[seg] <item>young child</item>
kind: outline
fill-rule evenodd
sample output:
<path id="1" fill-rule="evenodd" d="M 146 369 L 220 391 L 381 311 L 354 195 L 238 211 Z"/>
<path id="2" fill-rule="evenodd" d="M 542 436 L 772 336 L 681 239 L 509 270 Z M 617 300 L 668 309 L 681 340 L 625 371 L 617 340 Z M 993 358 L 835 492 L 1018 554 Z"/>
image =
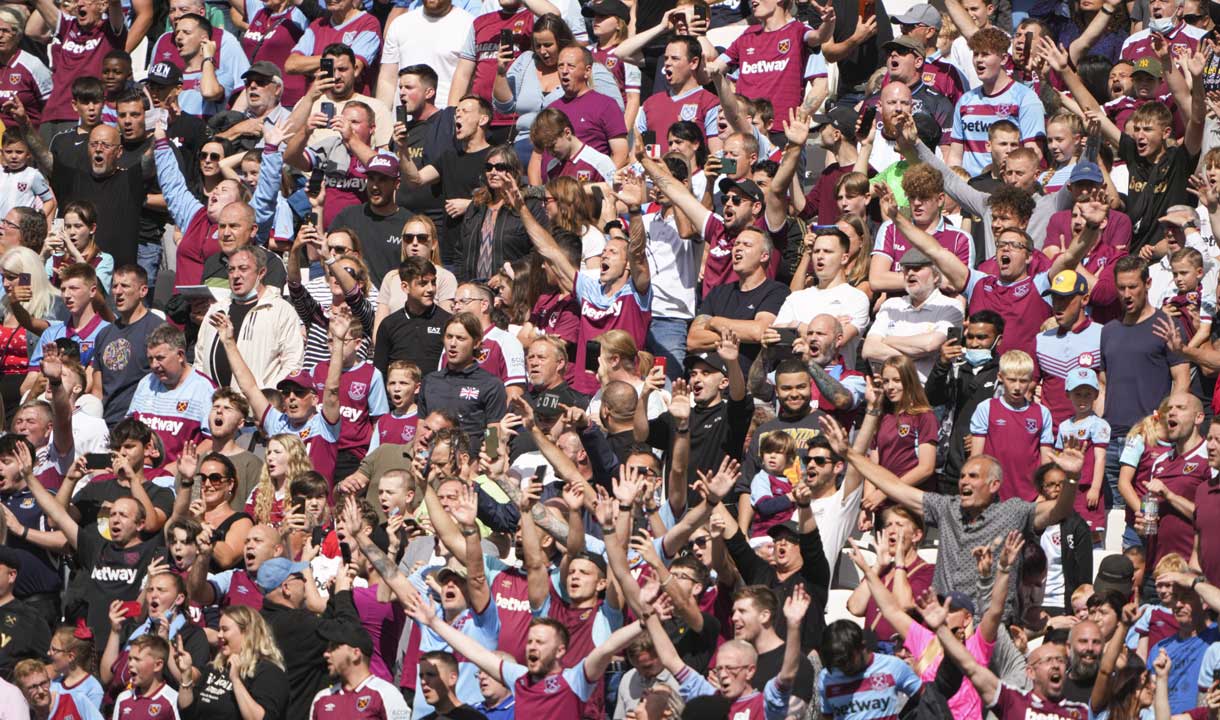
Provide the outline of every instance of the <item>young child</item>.
<path id="1" fill-rule="evenodd" d="M 784 473 L 796 460 L 796 444 L 791 435 L 783 432 L 771 432 L 760 440 L 759 451 L 762 461 L 761 468 L 751 481 L 750 504 L 754 512 L 752 522 L 747 522 L 752 537 L 766 536 L 770 528 L 788 521 L 792 517 L 794 509 L 793 484 Z"/>
<path id="2" fill-rule="evenodd" d="M 1055 444 L 1056 449 L 1063 449 L 1067 442 L 1074 439 L 1083 443 L 1084 461 L 1074 505 L 1075 510 L 1088 524 L 1093 534 L 1095 544 L 1104 533 L 1106 521 L 1104 504 L 1100 501 L 1104 482 L 1105 456 L 1111 433 L 1109 424 L 1094 413 L 1093 406 L 1099 394 L 1099 383 L 1095 371 L 1087 368 L 1076 368 L 1070 372 L 1065 382 L 1065 388 L 1073 408 L 1073 417 L 1060 423 Z"/>
<path id="3" fill-rule="evenodd" d="M 1083 123 L 1076 114 L 1066 111 L 1061 111 L 1046 121 L 1047 145 L 1052 165 L 1040 174 L 1039 181 L 1045 194 L 1052 194 L 1068 183 L 1078 156 L 1082 150 L 1085 135 Z"/>
<path id="4" fill-rule="evenodd" d="M 420 370 L 415 364 L 405 360 L 394 360 L 387 366 L 386 389 L 389 399 L 390 411 L 377 418 L 369 447 L 370 453 L 382 443 L 410 445 L 414 438 L 418 420 L 416 400 L 416 393 L 421 381 L 422 375 Z"/>
<path id="5" fill-rule="evenodd" d="M 170 571 L 186 580 L 188 573 L 198 557 L 197 539 L 202 531 L 202 526 L 198 520 L 189 517 L 174 519 L 167 523 L 163 531 L 170 562 Z M 211 628 L 214 633 L 219 624 L 220 608 L 217 604 L 205 606 L 192 600 L 189 605 L 189 616 L 192 622 L 204 628 Z"/>
<path id="6" fill-rule="evenodd" d="M 340 437 L 337 448 L 338 453 L 335 477 L 342 478 L 355 471 L 369 448 L 376 419 L 388 412 L 385 385 L 381 374 L 370 361 L 360 359 L 364 338 L 363 326 L 353 322 L 344 343 L 343 371 L 340 381 L 340 413 L 343 419 Z M 330 361 L 321 361 L 315 367 L 312 374 L 319 398 L 321 396 Z"/>
<path id="7" fill-rule="evenodd" d="M 1168 553 L 1153 568 L 1155 590 L 1158 602 L 1141 606 L 1139 616 L 1134 625 L 1129 629 L 1125 639 L 1128 649 L 1141 651 L 1146 656 L 1149 649 L 1162 639 L 1176 634 L 1179 628 L 1175 613 L 1177 598 L 1176 584 L 1169 576 L 1173 573 L 1183 573 L 1190 572 L 1186 561 L 1179 553 Z"/>
<path id="8" fill-rule="evenodd" d="M 1011 350 L 1002 355 L 999 362 L 999 379 L 1004 389 L 1003 395 L 979 404 L 971 418 L 971 456 L 986 454 L 997 459 L 1003 468 L 1003 477 L 999 494 L 1000 500 L 1016 497 L 1032 502 L 1038 493 L 1033 480 L 1034 470 L 1050 461 L 1050 449 L 1054 443 L 1054 429 L 1050 412 L 1046 407 L 1029 399 L 1033 384 L 1034 361 L 1025 351 Z"/>
<path id="9" fill-rule="evenodd" d="M 1198 347 L 1208 340 L 1216 306 L 1215 288 L 1206 288 L 1202 282 L 1205 274 L 1203 255 L 1196 248 L 1184 247 L 1172 253 L 1170 257 L 1170 266 L 1173 276 L 1173 287 L 1167 290 L 1161 301 L 1162 308 L 1167 315 L 1176 319 L 1189 347 Z"/>
<path id="10" fill-rule="evenodd" d="M 33 156 L 23 134 L 16 131 L 5 132 L 0 142 L 0 155 L 2 155 L 3 171 L 0 175 L 0 217 L 6 216 L 10 210 L 16 207 L 27 207 L 39 210 L 46 216 L 48 223 L 52 221 L 56 213 L 56 201 L 46 178 L 34 165 Z"/>
<path id="11" fill-rule="evenodd" d="M 96 664 L 96 650 L 87 626 L 62 626 L 56 629 L 52 636 L 52 644 L 58 651 L 47 654 L 55 676 L 50 689 L 56 693 L 64 693 L 70 695 L 80 709 L 89 706 L 99 711 L 103 702 L 105 691 L 98 679 L 90 673 Z"/>

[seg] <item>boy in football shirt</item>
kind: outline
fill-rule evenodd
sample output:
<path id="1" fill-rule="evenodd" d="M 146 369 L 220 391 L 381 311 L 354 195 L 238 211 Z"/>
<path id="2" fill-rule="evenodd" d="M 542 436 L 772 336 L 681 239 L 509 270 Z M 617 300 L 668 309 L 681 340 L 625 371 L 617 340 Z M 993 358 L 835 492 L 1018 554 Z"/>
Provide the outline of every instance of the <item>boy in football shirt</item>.
<path id="1" fill-rule="evenodd" d="M 389 401 L 389 412 L 377 418 L 368 449 L 370 453 L 383 443 L 408 445 L 412 443 L 418 423 L 416 393 L 422 377 L 420 369 L 414 364 L 405 360 L 394 360 L 387 367 L 386 390 Z"/>
<path id="2" fill-rule="evenodd" d="M 969 39 L 969 46 L 974 55 L 974 68 L 978 74 L 981 85 L 965 93 L 958 101 L 954 113 L 947 165 L 963 166 L 972 177 L 982 172 L 990 157 L 987 147 L 989 127 L 998 120 L 1011 120 L 1021 129 L 1021 144 L 1037 149 L 1039 138 L 1045 135 L 1045 111 L 1035 92 L 1007 75 L 1004 66 L 1011 40 L 1004 32 L 992 26 L 978 31 Z"/>
<path id="3" fill-rule="evenodd" d="M 1054 444 L 1054 428 L 1049 409 L 1028 399 L 1033 382 L 1034 360 L 1024 351 L 1012 350 L 1000 356 L 999 377 L 1004 389 L 1003 396 L 979 404 L 971 419 L 971 456 L 985 454 L 996 458 L 1004 471 L 999 494 L 1002 499 L 1016 497 L 1032 502 L 1038 495 L 1032 479 L 1035 469 L 1051 460 L 1050 449 Z"/>
<path id="4" fill-rule="evenodd" d="M 1100 386 L 1096 372 L 1090 368 L 1077 367 L 1071 371 L 1066 379 L 1065 388 L 1073 409 L 1073 416 L 1059 424 L 1055 442 L 1056 449 L 1063 449 L 1069 442 L 1083 443 L 1084 463 L 1079 483 L 1079 490 L 1088 492 L 1083 494 L 1078 491 L 1075 501 L 1074 510 L 1087 521 L 1093 533 L 1104 532 L 1106 522 L 1104 505 L 1101 499 L 1105 468 L 1105 455 L 1111 436 L 1109 424 L 1094 412 L 1094 405 L 1100 393 Z"/>
<path id="5" fill-rule="evenodd" d="M 340 379 L 340 413 L 344 418 L 337 449 L 336 473 L 341 477 L 345 477 L 356 469 L 368 451 L 376 421 L 389 411 L 385 385 L 381 372 L 368 360 L 361 359 L 361 352 L 366 342 L 362 324 L 353 323 L 343 339 L 343 361 Z M 330 361 L 322 361 L 315 366 L 311 374 L 318 394 L 324 392 L 325 382 L 329 372 Z"/>
<path id="6" fill-rule="evenodd" d="M 125 720 L 179 720 L 177 700 L 178 693 L 164 681 L 164 667 L 169 660 L 170 648 L 168 641 L 155 634 L 144 634 L 131 641 L 128 664 L 130 687 L 122 692 L 116 700 L 113 717 Z"/>
<path id="7" fill-rule="evenodd" d="M 1188 347 L 1200 347 L 1209 339 L 1213 318 L 1216 311 L 1215 287 L 1202 287 L 1205 274 L 1203 256 L 1197 249 L 1189 247 L 1177 249 L 1170 257 L 1170 265 L 1173 276 L 1173 287 L 1167 290 L 1160 304 L 1163 311 L 1179 323 L 1182 337 Z"/>
<path id="8" fill-rule="evenodd" d="M 575 136 L 571 121 L 562 111 L 552 108 L 548 108 L 539 112 L 530 131 L 530 138 L 536 151 L 550 156 L 543 170 L 543 178 L 548 181 L 557 177 L 571 177 L 583 182 L 612 182 L 615 169 L 614 161 L 583 142 Z"/>

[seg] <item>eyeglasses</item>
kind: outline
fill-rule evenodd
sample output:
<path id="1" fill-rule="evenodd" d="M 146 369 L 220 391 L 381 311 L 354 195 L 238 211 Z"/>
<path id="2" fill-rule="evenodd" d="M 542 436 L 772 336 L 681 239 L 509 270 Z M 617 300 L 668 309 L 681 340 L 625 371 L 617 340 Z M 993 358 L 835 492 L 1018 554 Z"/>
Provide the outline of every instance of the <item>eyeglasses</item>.
<path id="1" fill-rule="evenodd" d="M 427 244 L 431 242 L 431 238 L 429 234 L 425 233 L 408 233 L 404 232 L 401 236 L 402 243 L 411 244 L 416 243 L 423 244 Z"/>
<path id="2" fill-rule="evenodd" d="M 452 299 L 454 304 L 464 306 L 470 303 L 475 302 L 481 301 L 481 298 L 456 298 Z"/>
<path id="3" fill-rule="evenodd" d="M 489 162 L 484 165 L 485 172 L 495 171 L 505 173 L 510 173 L 514 171 L 514 167 L 507 163 L 499 163 Z"/>
<path id="4" fill-rule="evenodd" d="M 33 691 L 39 689 L 50 689 L 50 680 L 42 680 L 44 681 L 32 684 L 23 686 L 24 691 L 28 692 Z"/>
<path id="5" fill-rule="evenodd" d="M 735 673 L 748 668 L 753 666 L 748 664 L 738 665 L 729 665 L 719 664 L 713 669 L 719 673 Z"/>
<path id="6" fill-rule="evenodd" d="M 200 474 L 199 477 L 201 483 L 205 485 L 209 484 L 216 485 L 223 484 L 232 479 L 222 473 L 212 473 L 210 474 Z"/>
<path id="7" fill-rule="evenodd" d="M 215 162 L 219 161 L 223 159 L 223 155 L 219 153 L 215 152 L 201 152 L 199 156 L 200 160 L 205 160 Z"/>
<path id="8" fill-rule="evenodd" d="M 1031 666 L 1036 666 L 1045 663 L 1053 665 L 1058 665 L 1065 666 L 1068 664 L 1066 656 L 1056 655 L 1054 656 L 1045 657 L 1031 664 Z"/>
<path id="9" fill-rule="evenodd" d="M 1008 241 L 997 242 L 996 248 L 1001 250 L 1006 249 L 1015 249 L 1026 250 L 1027 248 L 1024 242 Z"/>
<path id="10" fill-rule="evenodd" d="M 101 141 L 90 141 L 87 146 L 91 149 L 113 149 L 119 147 L 119 145 L 115 143 L 109 143 Z"/>
<path id="11" fill-rule="evenodd" d="M 8 218 L 0 219 L 0 226 L 8 228 L 18 229 L 19 230 L 21 226 L 19 224 L 7 219 Z M 13 279 L 16 279 L 16 275 L 14 275 Z"/>

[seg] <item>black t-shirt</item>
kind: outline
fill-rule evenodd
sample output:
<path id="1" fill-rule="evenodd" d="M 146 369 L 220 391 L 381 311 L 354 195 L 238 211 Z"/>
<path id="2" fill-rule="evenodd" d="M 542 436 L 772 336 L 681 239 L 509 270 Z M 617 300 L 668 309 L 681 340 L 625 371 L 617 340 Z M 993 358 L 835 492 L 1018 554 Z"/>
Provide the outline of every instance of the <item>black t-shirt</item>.
<path id="1" fill-rule="evenodd" d="M 243 720 L 238 708 L 228 670 L 218 671 L 209 664 L 194 689 L 195 695 L 194 702 L 181 713 L 184 720 Z M 264 711 L 264 720 L 283 720 L 290 688 L 285 671 L 267 660 L 259 660 L 251 678 L 243 678 L 243 684 L 254 700 Z"/>
<path id="2" fill-rule="evenodd" d="M 105 178 L 94 178 L 90 171 L 87 158 L 83 168 L 57 163 L 53 169 L 51 183 L 61 209 L 74 200 L 89 200 L 99 209 L 95 239 L 100 248 L 114 257 L 115 267 L 136 262 L 136 247 L 140 240 L 141 214 L 146 198 L 144 179 L 140 168 L 136 167 L 121 170 Z"/>
<path id="3" fill-rule="evenodd" d="M 245 318 L 258 303 L 260 299 L 256 298 L 250 301 L 234 301 L 230 303 L 228 314 L 232 324 L 235 337 L 241 337 L 241 328 Z M 220 387 L 228 386 L 232 381 L 232 368 L 229 362 L 227 352 L 213 352 L 214 378 Z"/>
<path id="4" fill-rule="evenodd" d="M 708 612 L 701 612 L 704 626 L 700 632 L 693 631 L 688 625 L 677 618 L 664 622 L 665 629 L 679 655 L 685 660 L 688 665 L 701 675 L 706 675 L 711 658 L 717 647 L 718 637 L 721 631 L 721 622 Z"/>
<path id="5" fill-rule="evenodd" d="M 78 535 L 78 557 L 86 577 L 83 600 L 87 605 L 87 622 L 93 633 L 96 647 L 100 649 L 105 647 L 110 632 L 109 607 L 113 600 L 131 601 L 138 597 L 149 564 L 155 556 L 165 557 L 165 547 L 162 534 L 158 533 L 152 537 L 129 547 L 121 547 L 102 537 L 95 525 L 81 525 Z M 69 618 L 79 616 L 79 612 L 71 614 L 66 612 Z"/>
<path id="6" fill-rule="evenodd" d="M 210 136 L 206 123 L 200 118 L 184 113 L 180 113 L 166 126 L 166 133 L 173 146 L 179 150 L 179 156 L 182 160 L 183 173 L 189 188 L 198 188 L 201 183 L 197 159 L 202 147 L 208 140 Z"/>
<path id="7" fill-rule="evenodd" d="M 121 167 L 138 167 L 143 178 L 144 190 L 147 195 L 154 195 L 162 193 L 156 171 L 155 162 L 151 150 L 154 139 L 151 134 L 142 140 L 134 143 L 123 142 L 123 151 L 119 163 Z M 140 225 L 140 242 L 149 244 L 161 242 L 166 223 L 173 222 L 168 210 L 151 208 L 145 205 L 141 210 Z M 170 146 L 185 176 L 185 162 L 178 148 L 171 143 Z M 206 198 L 201 201 L 206 203 Z"/>
<path id="8" fill-rule="evenodd" d="M 105 480 L 94 480 L 76 493 L 72 500 L 80 514 L 79 524 L 83 527 L 96 524 L 99 515 L 104 505 L 112 504 L 119 499 L 132 497 L 130 487 L 122 485 L 113 476 Z M 155 508 L 162 510 L 167 518 L 172 514 L 174 497 L 170 491 L 146 480 L 144 487 Z"/>
<path id="9" fill-rule="evenodd" d="M 51 636 L 50 629 L 43 618 L 32 608 L 19 600 L 14 599 L 0 607 L 0 674 L 10 678 L 12 667 L 21 660 L 31 658 L 44 658 L 50 643 Z"/>
<path id="10" fill-rule="evenodd" d="M 466 705 L 462 705 L 444 713 L 434 712 L 421 718 L 421 720 L 487 720 L 487 717 L 483 714 Z"/>
<path id="11" fill-rule="evenodd" d="M 439 182 L 444 200 L 471 198 L 474 190 L 482 183 L 484 176 L 484 165 L 491 148 L 490 147 L 470 153 L 460 150 L 449 150 L 442 154 L 435 166 L 440 174 Z M 442 245 L 442 255 L 446 263 L 454 263 L 463 215 L 453 218 L 446 214 L 443 219 L 445 241 Z"/>
<path id="12" fill-rule="evenodd" d="M 368 203 L 344 208 L 329 225 L 330 230 L 346 227 L 353 229 L 360 238 L 362 250 L 362 256 L 368 265 L 371 273 L 371 282 L 378 285 L 388 272 L 399 267 L 402 257 L 401 233 L 408 218 L 416 213 L 396 206 L 395 212 L 389 216 L 378 214 L 372 210 Z"/>
<path id="13" fill-rule="evenodd" d="M 1182 145 L 1167 147 L 1158 163 L 1151 164 L 1139 156 L 1134 140 L 1128 134 L 1123 134 L 1119 146 L 1119 158 L 1127 164 L 1130 176 L 1126 207 L 1126 211 L 1133 225 L 1133 233 L 1128 252 L 1134 255 L 1145 245 L 1156 244 L 1162 233 L 1158 219 L 1166 214 L 1170 206 L 1182 204 L 1194 204 L 1187 196 L 1187 181 L 1199 161 L 1199 155 L 1190 155 Z"/>
<path id="14" fill-rule="evenodd" d="M 89 163 L 87 148 L 89 133 L 78 132 L 78 128 L 73 128 L 56 135 L 50 142 L 49 150 L 54 160 L 55 166 L 67 166 L 88 169 Z M 58 189 L 53 187 L 58 193 Z"/>
<path id="15" fill-rule="evenodd" d="M 756 690 L 762 691 L 767 681 L 778 676 L 782 665 L 786 645 L 782 644 L 769 652 L 759 654 L 756 665 L 756 672 L 751 682 Z M 812 665 L 806 656 L 801 656 L 795 681 L 792 687 L 792 694 L 807 702 L 811 702 L 815 677 Z"/>
<path id="16" fill-rule="evenodd" d="M 690 456 L 688 466 L 688 482 L 699 479 L 696 471 L 713 472 L 718 469 L 725 455 L 741 461 L 745 440 L 753 415 L 754 401 L 748 393 L 741 401 L 734 401 L 726 397 L 720 402 L 709 407 L 692 406 L 689 423 L 690 431 Z M 675 429 L 673 418 L 668 412 L 650 422 L 648 443 L 653 447 L 668 451 L 672 445 Z"/>
<path id="17" fill-rule="evenodd" d="M 405 151 L 406 156 L 413 161 L 418 169 L 437 163 L 445 150 L 456 150 L 454 135 L 454 108 L 450 107 L 436 112 L 426 120 L 412 124 L 408 130 Z M 431 185 L 413 189 L 403 182 L 399 187 L 396 197 L 397 204 L 411 212 L 426 214 L 439 224 L 444 216 L 443 206 L 445 197 L 439 182 Z"/>
<path id="18" fill-rule="evenodd" d="M 799 453 L 804 449 L 807 441 L 820 434 L 821 420 L 824 415 L 820 410 L 813 410 L 799 419 L 792 419 L 778 417 L 759 426 L 752 436 L 750 446 L 742 458 L 741 467 L 742 473 L 737 490 L 748 494 L 750 481 L 756 473 L 760 464 L 759 445 L 761 439 L 772 432 L 783 432 L 791 435 L 796 442 Z"/>
<path id="19" fill-rule="evenodd" d="M 781 283 L 767 279 L 756 288 L 743 292 L 738 281 L 716 287 L 706 297 L 700 310 L 701 314 L 737 320 L 753 320 L 759 313 L 766 312 L 777 314 L 790 292 L 789 288 Z M 748 373 L 748 369 L 762 347 L 755 343 L 741 343 L 739 361 L 744 373 Z"/>

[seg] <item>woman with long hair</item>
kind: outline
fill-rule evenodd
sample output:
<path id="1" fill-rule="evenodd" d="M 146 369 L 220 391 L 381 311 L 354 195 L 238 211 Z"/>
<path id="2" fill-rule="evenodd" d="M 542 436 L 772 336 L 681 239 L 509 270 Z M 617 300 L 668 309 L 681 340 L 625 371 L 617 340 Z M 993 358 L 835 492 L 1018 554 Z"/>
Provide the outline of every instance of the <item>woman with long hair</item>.
<path id="1" fill-rule="evenodd" d="M 913 361 L 907 355 L 897 355 L 884 361 L 878 377 L 882 396 L 880 423 L 870 453 L 874 461 L 894 473 L 905 484 L 917 487 L 926 486 L 934 474 L 939 424 L 927 398 Z M 886 503 L 885 495 L 870 483 L 866 483 L 862 504 L 862 522 L 869 515 L 879 512 Z"/>
<path id="2" fill-rule="evenodd" d="M 487 286 L 494 293 L 495 299 L 492 315 L 493 323 L 516 336 L 521 335 L 530 315 L 532 308 L 529 295 L 529 289 L 532 283 L 531 274 L 534 270 L 531 255 L 508 263 L 488 280 Z"/>
<path id="3" fill-rule="evenodd" d="M 252 518 L 255 524 L 270 524 L 279 526 L 286 516 L 285 503 L 290 494 L 290 486 L 294 479 L 312 470 L 312 465 L 306 448 L 298 435 L 287 433 L 273 435 L 268 441 L 265 463 L 259 482 L 246 502 L 245 513 Z"/>
<path id="4" fill-rule="evenodd" d="M 459 280 L 487 280 L 506 262 L 527 256 L 534 249 L 518 213 L 507 201 L 507 190 L 519 181 L 522 175 L 522 167 L 516 152 L 508 144 L 491 148 L 487 156 L 484 167 L 484 185 L 473 192 L 471 202 L 460 221 L 456 250 L 455 273 Z M 540 204 L 531 198 L 525 206 L 541 223 L 546 215 Z"/>
<path id="5" fill-rule="evenodd" d="M 868 283 L 869 262 L 872 250 L 872 241 L 865 223 L 861 218 L 853 215 L 844 215 L 834 225 L 849 238 L 848 261 L 845 275 L 847 284 L 859 289 L 871 298 L 871 288 Z M 817 277 L 811 272 L 812 262 L 812 245 L 810 240 L 803 246 L 801 255 L 790 283 L 790 289 L 795 292 L 811 287 L 817 283 Z"/>
<path id="6" fill-rule="evenodd" d="M 596 338 L 600 343 L 599 369 L 596 375 L 603 389 L 610 382 L 618 380 L 629 383 L 640 394 L 644 385 L 644 377 L 652 366 L 651 356 L 640 349 L 628 332 L 615 329 L 606 332 Z M 647 413 L 650 420 L 654 419 L 664 412 L 669 400 L 667 391 L 652 392 L 648 397 Z M 602 389 L 598 389 L 591 401 L 587 411 L 590 417 L 598 417 L 602 404 Z"/>
<path id="7" fill-rule="evenodd" d="M 1158 459 L 1172 449 L 1172 444 L 1168 440 L 1168 428 L 1166 422 L 1169 410 L 1169 404 L 1167 399 L 1162 401 L 1157 410 L 1135 424 L 1127 434 L 1120 460 L 1120 469 L 1117 483 L 1118 491 L 1124 502 L 1126 526 L 1123 538 L 1123 548 L 1144 543 L 1136 524 L 1136 513 L 1140 511 L 1142 500 L 1147 491 L 1147 483 L 1151 478 L 1153 466 Z"/>
<path id="8" fill-rule="evenodd" d="M 288 295 L 306 331 L 303 369 L 310 372 L 319 363 L 329 359 L 329 325 L 332 307 L 345 305 L 350 309 L 353 319 L 359 321 L 364 338 L 371 338 L 375 324 L 375 307 L 368 297 L 375 289 L 371 282 L 367 265 L 361 255 L 339 249 L 342 245 L 331 246 L 331 237 L 340 234 L 332 231 L 322 243 L 313 243 L 322 259 L 323 276 L 327 283 L 328 296 L 325 302 L 319 302 L 299 279 L 301 275 L 299 264 L 301 249 L 317 232 L 307 224 L 298 235 L 288 261 Z M 363 343 L 361 352 L 366 355 L 370 343 Z"/>
<path id="9" fill-rule="evenodd" d="M 5 408 L 18 408 L 23 395 L 34 386 L 38 373 L 30 371 L 29 360 L 42 332 L 54 321 L 68 321 L 68 313 L 57 290 L 50 284 L 43 261 L 34 251 L 22 246 L 9 248 L 0 258 L 0 273 L 5 294 L 0 303 L 0 396 Z"/>
<path id="10" fill-rule="evenodd" d="M 44 244 L 42 254 L 46 259 L 46 272 L 52 284 L 58 289 L 60 282 L 60 271 L 73 264 L 82 263 L 92 266 L 97 274 L 98 286 L 105 294 L 109 295 L 115 262 L 111 255 L 102 251 L 96 243 L 97 211 L 93 203 L 87 200 L 75 200 L 66 204 L 63 210 L 63 226 L 61 231 L 51 233 Z"/>
<path id="11" fill-rule="evenodd" d="M 189 652 L 179 643 L 172 644 L 173 658 L 169 664 L 171 673 L 179 680 L 178 705 L 185 720 L 220 718 L 239 718 L 243 720 L 283 720 L 288 700 L 289 686 L 284 659 L 267 623 L 257 611 L 245 606 L 229 606 L 222 611 L 218 629 L 219 645 L 215 658 L 208 664 L 197 663 Z"/>
<path id="12" fill-rule="evenodd" d="M 51 685 L 52 692 L 70 694 L 78 705 L 89 705 L 100 710 L 105 694 L 102 685 L 94 674 L 97 670 L 97 655 L 92 634 L 87 625 L 81 623 L 76 626 L 62 626 L 56 629 L 52 635 L 48 656 L 55 676 Z"/>
<path id="13" fill-rule="evenodd" d="M 585 192 L 581 183 L 572 177 L 562 176 L 550 180 L 545 186 L 544 200 L 546 213 L 551 225 L 551 231 L 565 230 L 580 237 L 582 250 L 581 257 L 583 267 L 587 269 L 600 268 L 602 250 L 607 242 L 605 236 L 597 226 L 598 218 L 598 210 L 594 205 L 593 198 Z"/>
<path id="14" fill-rule="evenodd" d="M 432 263 L 437 272 L 437 286 L 434 301 L 443 310 L 451 313 L 458 283 L 454 274 L 443 266 L 440 253 L 438 228 L 431 218 L 423 214 L 416 214 L 408 218 L 403 227 L 401 238 L 401 260 L 411 257 L 424 257 Z M 388 314 L 402 310 L 406 303 L 406 296 L 397 267 L 389 271 L 381 281 L 374 327 L 378 328 Z"/>
<path id="15" fill-rule="evenodd" d="M 208 195 L 222 182 L 226 179 L 221 164 L 228 152 L 227 144 L 218 138 L 204 143 L 199 152 L 197 161 L 200 185 L 196 190 L 195 194 L 200 201 L 206 203 Z"/>
<path id="16" fill-rule="evenodd" d="M 189 515 L 211 528 L 213 547 L 210 572 L 217 573 L 232 567 L 244 558 L 246 535 L 254 525 L 248 514 L 235 510 L 230 506 L 238 486 L 238 474 L 236 466 L 230 458 L 218 452 L 209 453 L 200 459 L 193 443 L 188 442 L 177 460 L 177 484 L 181 489 L 176 495 L 173 517 Z M 191 500 L 190 486 L 197 482 L 200 487 L 199 498 Z"/>
<path id="17" fill-rule="evenodd" d="M 589 9 L 593 11 L 592 22 L 592 34 L 595 41 L 589 48 L 595 63 L 601 64 L 610 70 L 625 101 L 624 120 L 626 127 L 631 128 L 635 126 L 636 118 L 641 102 L 641 71 L 638 66 L 623 59 L 614 53 L 615 49 L 631 35 L 630 24 L 628 19 L 615 15 L 604 15 L 595 11 L 599 6 L 595 4 Z"/>
<path id="18" fill-rule="evenodd" d="M 189 596 L 185 581 L 180 575 L 171 572 L 164 559 L 157 559 L 148 568 L 149 579 L 143 592 L 143 602 L 138 616 L 128 616 L 125 602 L 116 600 L 109 605 L 111 629 L 100 663 L 100 677 L 104 686 L 116 694 L 128 685 L 130 678 L 128 659 L 131 642 L 144 634 L 158 634 L 167 638 L 171 644 L 183 646 L 195 664 L 202 666 L 211 655 L 206 630 L 191 619 Z M 168 666 L 163 671 L 166 682 L 175 681 Z"/>

